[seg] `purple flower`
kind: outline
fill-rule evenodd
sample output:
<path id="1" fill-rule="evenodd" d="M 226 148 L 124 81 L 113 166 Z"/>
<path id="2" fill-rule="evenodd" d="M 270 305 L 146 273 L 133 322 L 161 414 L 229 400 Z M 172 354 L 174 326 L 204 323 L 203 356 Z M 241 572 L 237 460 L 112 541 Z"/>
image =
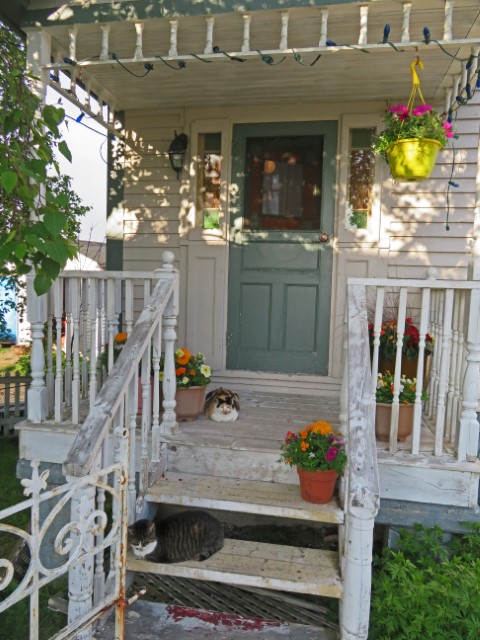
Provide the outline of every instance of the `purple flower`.
<path id="1" fill-rule="evenodd" d="M 432 111 L 432 106 L 430 105 L 425 104 L 417 107 L 412 111 L 412 115 L 417 116 L 421 116 L 430 111 Z"/>
<path id="2" fill-rule="evenodd" d="M 396 105 L 389 108 L 389 111 L 397 115 L 408 115 L 408 108 L 404 105 L 399 104 L 401 105 Z"/>
<path id="3" fill-rule="evenodd" d="M 335 447 L 330 447 L 327 452 L 326 455 L 326 460 L 329 462 L 335 459 L 337 455 L 338 451 L 339 450 Z"/>
<path id="4" fill-rule="evenodd" d="M 452 127 L 451 123 L 447 121 L 447 122 L 442 123 L 444 128 L 446 137 L 448 138 L 452 138 L 454 134 L 453 135 Z"/>

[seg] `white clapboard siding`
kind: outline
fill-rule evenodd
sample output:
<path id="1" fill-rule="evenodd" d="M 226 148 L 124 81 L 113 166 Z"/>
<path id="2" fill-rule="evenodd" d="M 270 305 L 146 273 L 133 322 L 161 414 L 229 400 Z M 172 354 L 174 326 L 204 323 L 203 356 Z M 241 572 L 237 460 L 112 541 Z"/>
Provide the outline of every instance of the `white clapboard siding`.
<path id="1" fill-rule="evenodd" d="M 189 561 L 169 564 L 148 562 L 129 556 L 126 564 L 129 570 L 211 581 L 226 582 L 240 586 L 267 588 L 300 593 L 340 598 L 342 594 L 342 587 L 338 569 L 338 553 L 336 552 L 227 539 L 222 549 L 203 562 Z"/>
<path id="2" fill-rule="evenodd" d="M 249 481 L 204 475 L 168 472 L 147 492 L 146 499 L 154 502 L 234 512 L 248 512 L 253 514 L 337 524 L 342 523 L 344 514 L 338 505 L 336 497 L 326 505 L 318 505 L 301 500 L 299 485 L 257 481 Z"/>

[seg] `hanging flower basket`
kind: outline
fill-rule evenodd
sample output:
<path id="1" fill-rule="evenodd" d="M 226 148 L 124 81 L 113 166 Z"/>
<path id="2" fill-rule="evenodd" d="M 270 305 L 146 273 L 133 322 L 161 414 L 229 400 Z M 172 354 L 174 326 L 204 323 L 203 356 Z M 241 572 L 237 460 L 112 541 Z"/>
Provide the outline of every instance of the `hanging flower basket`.
<path id="1" fill-rule="evenodd" d="M 392 177 L 397 180 L 409 182 L 417 182 L 428 179 L 434 168 L 438 152 L 443 147 L 437 140 L 426 138 L 411 138 L 407 139 L 399 140 L 389 147 L 387 154 L 388 163 Z"/>

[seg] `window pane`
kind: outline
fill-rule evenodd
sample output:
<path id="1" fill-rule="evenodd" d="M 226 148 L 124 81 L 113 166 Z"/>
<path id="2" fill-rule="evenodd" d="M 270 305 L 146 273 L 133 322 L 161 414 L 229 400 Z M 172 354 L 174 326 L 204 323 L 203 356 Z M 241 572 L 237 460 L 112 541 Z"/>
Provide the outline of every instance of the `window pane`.
<path id="1" fill-rule="evenodd" d="M 248 138 L 246 145 L 244 222 L 244 229 L 299 230 L 318 230 L 320 226 L 322 175 L 323 136 L 281 136 L 274 137 Z"/>
<path id="2" fill-rule="evenodd" d="M 221 177 L 221 133 L 199 134 L 198 147 L 199 152 L 198 161 L 198 169 L 197 208 L 198 212 L 202 214 L 202 226 L 206 229 L 219 228 L 220 224 L 220 199 Z"/>
<path id="3" fill-rule="evenodd" d="M 347 224 L 347 228 L 368 228 L 368 218 L 371 212 L 372 196 L 372 188 L 374 176 L 374 156 L 371 145 L 375 132 L 374 128 L 350 129 L 350 146 L 348 180 Z"/>

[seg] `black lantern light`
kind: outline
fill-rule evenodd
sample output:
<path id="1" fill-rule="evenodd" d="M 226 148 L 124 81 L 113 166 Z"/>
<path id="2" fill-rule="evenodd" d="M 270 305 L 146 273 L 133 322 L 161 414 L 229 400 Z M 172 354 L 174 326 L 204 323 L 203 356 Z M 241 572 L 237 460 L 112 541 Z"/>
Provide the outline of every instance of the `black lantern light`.
<path id="1" fill-rule="evenodd" d="M 173 169 L 177 174 L 177 178 L 179 178 L 179 175 L 183 167 L 184 162 L 184 158 L 186 151 L 188 143 L 188 136 L 183 133 L 177 135 L 177 133 L 175 130 L 175 136 L 169 147 L 168 152 L 170 161 Z"/>

